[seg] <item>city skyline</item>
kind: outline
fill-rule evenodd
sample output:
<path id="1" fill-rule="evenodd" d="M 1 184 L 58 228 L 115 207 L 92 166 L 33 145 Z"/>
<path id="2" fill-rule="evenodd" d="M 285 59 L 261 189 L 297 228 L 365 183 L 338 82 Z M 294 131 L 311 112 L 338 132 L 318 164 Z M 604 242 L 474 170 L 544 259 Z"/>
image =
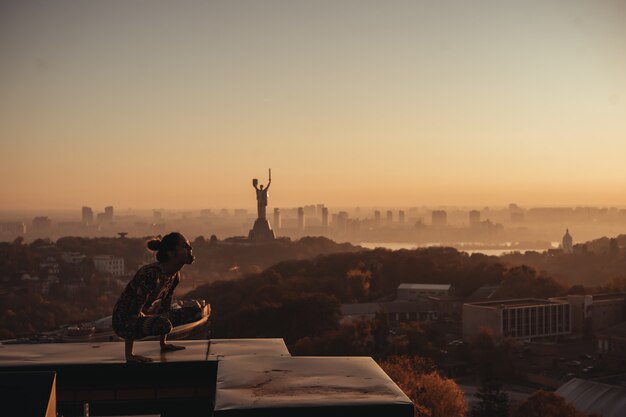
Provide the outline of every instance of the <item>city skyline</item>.
<path id="1" fill-rule="evenodd" d="M 570 1 L 506 3 L 492 1 L 432 3 L 396 1 L 383 6 L 370 1 L 320 2 L 186 2 L 174 4 L 161 1 L 76 2 L 6 1 L 0 7 L 0 210 L 71 209 L 83 206 L 146 209 L 199 209 L 207 207 L 255 207 L 251 178 L 266 183 L 267 167 L 273 170 L 271 206 L 283 207 L 320 201 L 334 207 L 504 206 L 511 202 L 524 206 L 626 206 L 626 167 L 621 159 L 626 152 L 626 6 L 621 2 Z"/>

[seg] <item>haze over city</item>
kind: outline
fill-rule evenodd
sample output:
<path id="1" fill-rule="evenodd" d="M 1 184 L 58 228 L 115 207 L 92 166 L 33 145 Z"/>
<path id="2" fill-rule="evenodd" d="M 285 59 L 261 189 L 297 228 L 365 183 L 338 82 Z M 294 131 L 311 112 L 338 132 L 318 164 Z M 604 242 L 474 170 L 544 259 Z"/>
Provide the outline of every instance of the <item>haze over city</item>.
<path id="1" fill-rule="evenodd" d="M 609 417 L 626 416 L 626 53 L 626 0 L 181 0 L 1 0 L 0 5 L 0 391 L 6 415 L 53 416 L 255 416 L 276 415 L 370 417 Z"/>
<path id="2" fill-rule="evenodd" d="M 383 4 L 371 1 L 313 2 L 287 1 L 210 2 L 120 1 L 92 2 L 64 1 L 3 1 L 0 8 L 0 210 L 53 209 L 76 210 L 83 205 L 141 209 L 167 208 L 246 207 L 251 200 L 250 178 L 267 181 L 267 167 L 272 167 L 275 178 L 270 202 L 279 207 L 323 202 L 332 206 L 398 207 L 452 205 L 481 207 L 515 202 L 523 206 L 626 206 L 626 47 L 626 5 L 619 1 L 500 2 L 496 1 L 397 1 Z"/>

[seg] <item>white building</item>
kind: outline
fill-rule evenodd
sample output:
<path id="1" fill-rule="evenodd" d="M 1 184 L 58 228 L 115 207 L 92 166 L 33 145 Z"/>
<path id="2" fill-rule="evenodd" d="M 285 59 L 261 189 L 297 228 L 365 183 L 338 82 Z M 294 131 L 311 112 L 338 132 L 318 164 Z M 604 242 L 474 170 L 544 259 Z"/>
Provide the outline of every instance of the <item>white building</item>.
<path id="1" fill-rule="evenodd" d="M 111 255 L 98 255 L 93 257 L 94 265 L 95 269 L 100 272 L 105 272 L 110 274 L 114 276 L 119 276 L 124 275 L 125 269 L 124 258 L 120 257 L 115 257 Z"/>
<path id="2" fill-rule="evenodd" d="M 569 233 L 569 229 L 566 229 L 566 234 L 563 236 L 562 241 L 562 247 L 563 253 L 572 253 L 573 251 L 573 241 L 572 237 Z"/>
<path id="3" fill-rule="evenodd" d="M 86 257 L 85 255 L 78 252 L 63 252 L 61 256 L 62 258 L 66 263 L 75 264 L 81 263 Z"/>

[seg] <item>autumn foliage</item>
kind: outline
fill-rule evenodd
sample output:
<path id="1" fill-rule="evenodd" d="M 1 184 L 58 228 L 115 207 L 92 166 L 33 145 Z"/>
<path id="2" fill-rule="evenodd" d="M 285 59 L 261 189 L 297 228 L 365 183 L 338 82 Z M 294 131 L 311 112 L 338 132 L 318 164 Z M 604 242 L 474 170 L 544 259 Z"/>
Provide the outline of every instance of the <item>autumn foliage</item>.
<path id="1" fill-rule="evenodd" d="M 429 362 L 417 356 L 396 356 L 380 363 L 380 365 L 390 377 L 414 403 L 414 416 L 419 417 L 464 417 L 467 407 L 462 392 L 453 380 L 440 376 Z"/>

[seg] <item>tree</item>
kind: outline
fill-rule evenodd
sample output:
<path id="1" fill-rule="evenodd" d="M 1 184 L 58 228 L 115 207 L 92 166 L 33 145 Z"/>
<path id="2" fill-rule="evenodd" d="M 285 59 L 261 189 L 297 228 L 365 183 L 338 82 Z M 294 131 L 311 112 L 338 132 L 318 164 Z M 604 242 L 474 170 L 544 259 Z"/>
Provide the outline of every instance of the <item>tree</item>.
<path id="1" fill-rule="evenodd" d="M 405 393 L 414 403 L 415 417 L 464 417 L 467 406 L 462 392 L 453 380 L 440 376 L 434 369 L 431 363 L 420 357 L 400 356 L 402 357 L 393 357 L 379 364 L 390 377 Z"/>
<path id="2" fill-rule="evenodd" d="M 509 398 L 507 393 L 501 390 L 501 385 L 496 383 L 484 383 L 480 389 L 474 396 L 480 401 L 472 407 L 470 414 L 471 417 L 508 417 L 509 413 Z"/>
<path id="3" fill-rule="evenodd" d="M 576 410 L 574 406 L 566 402 L 564 398 L 556 394 L 547 392 L 540 389 L 526 399 L 519 407 L 513 415 L 513 417 L 583 417 L 586 415 Z"/>

